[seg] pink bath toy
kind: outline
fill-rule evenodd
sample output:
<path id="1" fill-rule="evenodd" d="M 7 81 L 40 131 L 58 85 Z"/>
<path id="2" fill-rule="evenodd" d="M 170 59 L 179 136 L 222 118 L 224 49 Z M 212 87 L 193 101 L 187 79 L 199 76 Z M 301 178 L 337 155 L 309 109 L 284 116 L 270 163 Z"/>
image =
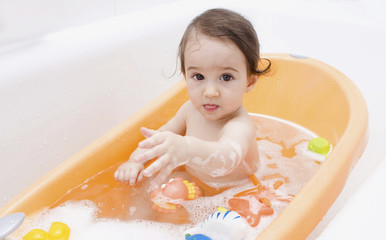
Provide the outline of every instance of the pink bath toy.
<path id="1" fill-rule="evenodd" d="M 168 183 L 163 185 L 155 190 L 151 194 L 151 201 L 154 203 L 153 208 L 154 210 L 165 213 L 171 213 L 176 211 L 178 205 L 187 200 L 192 200 L 198 198 L 201 194 L 201 190 L 194 182 L 190 182 L 180 177 L 176 177 L 178 178 L 170 179 Z"/>

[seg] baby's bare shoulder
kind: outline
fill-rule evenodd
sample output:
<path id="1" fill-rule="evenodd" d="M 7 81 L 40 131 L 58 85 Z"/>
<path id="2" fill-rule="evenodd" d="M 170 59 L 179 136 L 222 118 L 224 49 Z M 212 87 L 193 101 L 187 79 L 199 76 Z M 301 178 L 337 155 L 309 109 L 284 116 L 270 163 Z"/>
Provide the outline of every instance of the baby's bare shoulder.
<path id="1" fill-rule="evenodd" d="M 194 111 L 194 107 L 191 101 L 192 100 L 189 100 L 187 101 L 182 105 L 178 111 L 180 113 L 184 114 L 185 116 L 188 115 Z"/>
<path id="2" fill-rule="evenodd" d="M 192 108 L 193 106 L 190 100 L 189 100 L 183 104 L 178 110 L 175 116 L 175 117 L 184 119 L 186 120 L 188 116 L 189 116 L 192 111 Z"/>
<path id="3" fill-rule="evenodd" d="M 247 111 L 245 110 L 243 110 L 233 118 L 228 121 L 227 124 L 228 125 L 241 125 L 250 128 L 255 126 L 254 122 L 251 118 Z"/>
<path id="4" fill-rule="evenodd" d="M 239 135 L 240 134 L 245 135 L 251 135 L 255 134 L 255 124 L 254 122 L 246 111 L 244 111 L 231 119 L 225 124 L 223 129 L 224 133 L 230 132 L 231 133 Z"/>

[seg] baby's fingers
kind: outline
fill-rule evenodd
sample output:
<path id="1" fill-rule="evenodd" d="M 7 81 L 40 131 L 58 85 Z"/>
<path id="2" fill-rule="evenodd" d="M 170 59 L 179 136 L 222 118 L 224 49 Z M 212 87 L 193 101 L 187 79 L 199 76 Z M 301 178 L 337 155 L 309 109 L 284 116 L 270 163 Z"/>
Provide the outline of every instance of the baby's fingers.
<path id="1" fill-rule="evenodd" d="M 166 147 L 163 145 L 158 145 L 154 147 L 145 151 L 142 153 L 134 157 L 134 160 L 138 163 L 148 161 L 165 154 L 166 150 Z"/>
<path id="2" fill-rule="evenodd" d="M 117 169 L 114 174 L 114 176 L 115 180 L 119 181 L 119 169 Z"/>
<path id="3" fill-rule="evenodd" d="M 142 175 L 143 166 L 135 166 L 131 164 L 125 163 L 119 167 L 114 174 L 114 178 L 118 181 L 124 182 L 125 183 L 129 183 L 130 185 L 134 185 L 141 180 L 143 176 Z"/>
<path id="4" fill-rule="evenodd" d="M 142 135 L 146 137 L 147 138 L 148 138 L 156 134 L 157 133 L 159 133 L 159 131 L 154 130 L 143 127 L 142 126 L 140 130 L 142 134 Z"/>
<path id="5" fill-rule="evenodd" d="M 151 177 L 151 176 L 162 168 L 166 166 L 169 162 L 170 161 L 169 157 L 170 158 L 168 154 L 164 154 L 155 161 L 143 171 L 143 175 L 147 177 Z"/>
<path id="6" fill-rule="evenodd" d="M 126 181 L 125 178 L 125 172 L 127 171 L 123 170 L 120 166 L 120 168 L 118 168 L 114 174 L 115 179 L 118 181 L 124 182 Z"/>
<path id="7" fill-rule="evenodd" d="M 173 164 L 170 164 L 166 165 L 152 181 L 151 184 L 151 188 L 155 189 L 163 183 L 164 183 L 167 178 L 171 173 L 174 170 L 175 166 L 174 168 Z"/>
<path id="8" fill-rule="evenodd" d="M 141 148 L 151 148 L 158 145 L 162 144 L 165 140 L 165 139 L 163 134 L 158 134 L 151 136 L 140 142 L 139 142 L 138 146 Z"/>
<path id="9" fill-rule="evenodd" d="M 134 185 L 138 182 L 142 180 L 140 180 L 141 170 L 139 169 L 131 169 L 130 173 L 128 177 L 129 183 L 132 187 Z"/>

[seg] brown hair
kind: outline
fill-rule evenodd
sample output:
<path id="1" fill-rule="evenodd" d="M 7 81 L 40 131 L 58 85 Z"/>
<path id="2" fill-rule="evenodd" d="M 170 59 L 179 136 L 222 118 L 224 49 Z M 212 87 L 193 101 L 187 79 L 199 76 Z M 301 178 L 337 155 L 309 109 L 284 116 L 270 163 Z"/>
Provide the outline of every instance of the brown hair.
<path id="1" fill-rule="evenodd" d="M 267 59 L 269 63 L 265 69 L 259 69 L 258 64 L 260 60 L 260 47 L 257 35 L 251 23 L 241 15 L 232 11 L 224 9 L 210 9 L 195 18 L 186 29 L 179 46 L 178 55 L 180 59 L 181 69 L 182 73 L 185 74 L 185 64 L 184 53 L 186 45 L 193 32 L 200 33 L 210 37 L 219 38 L 224 38 L 224 40 L 229 40 L 236 44 L 243 53 L 247 60 L 248 74 L 257 75 L 264 73 L 269 69 L 271 64 L 269 60 Z"/>

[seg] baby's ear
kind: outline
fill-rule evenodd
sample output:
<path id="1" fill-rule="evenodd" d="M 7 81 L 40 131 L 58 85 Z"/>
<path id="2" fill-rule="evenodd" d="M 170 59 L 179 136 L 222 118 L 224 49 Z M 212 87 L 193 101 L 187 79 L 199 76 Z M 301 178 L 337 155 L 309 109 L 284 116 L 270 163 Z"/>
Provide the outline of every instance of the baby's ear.
<path id="1" fill-rule="evenodd" d="M 252 90 L 258 79 L 258 76 L 256 75 L 251 75 L 248 79 L 248 83 L 247 87 L 246 92 L 250 92 L 248 91 Z"/>

